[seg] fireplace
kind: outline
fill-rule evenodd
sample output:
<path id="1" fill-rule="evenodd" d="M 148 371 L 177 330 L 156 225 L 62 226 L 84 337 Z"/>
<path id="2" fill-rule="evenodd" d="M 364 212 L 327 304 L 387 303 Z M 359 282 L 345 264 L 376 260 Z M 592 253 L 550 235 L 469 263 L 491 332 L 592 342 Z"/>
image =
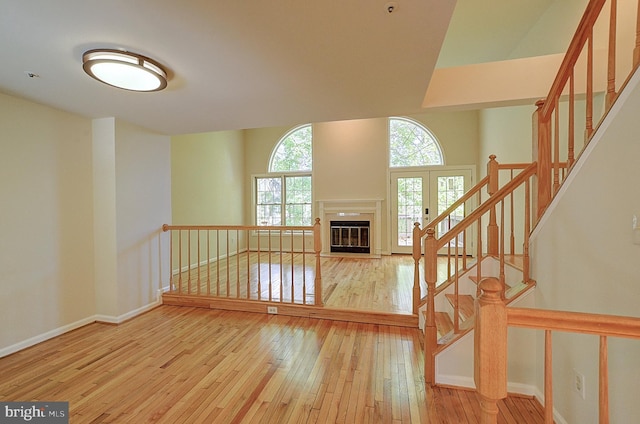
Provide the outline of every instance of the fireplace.
<path id="1" fill-rule="evenodd" d="M 330 252 L 361 253 L 370 253 L 370 221 L 330 221 Z"/>
<path id="2" fill-rule="evenodd" d="M 382 199 L 341 199 L 339 200 L 318 200 L 318 210 L 322 225 L 322 233 L 321 237 L 322 247 L 321 255 L 326 256 L 357 255 L 372 258 L 379 258 L 382 250 L 382 238 L 383 228 L 381 219 Z M 342 228 L 338 229 L 333 227 L 359 227 L 357 228 Z M 354 242 L 357 237 L 358 245 Z M 362 240 L 366 235 L 366 242 Z"/>

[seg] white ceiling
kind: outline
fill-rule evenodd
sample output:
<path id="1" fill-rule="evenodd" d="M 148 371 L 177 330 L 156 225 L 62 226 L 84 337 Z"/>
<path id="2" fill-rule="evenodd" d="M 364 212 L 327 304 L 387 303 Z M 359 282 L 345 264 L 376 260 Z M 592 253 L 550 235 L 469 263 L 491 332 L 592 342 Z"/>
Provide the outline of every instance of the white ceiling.
<path id="1" fill-rule="evenodd" d="M 504 58 L 553 0 L 459 0 L 448 35 L 447 31 L 456 0 L 396 0 L 394 13 L 387 13 L 388 0 L 252 0 L 99 0 L 0 0 L 0 91 L 92 118 L 112 116 L 164 134 L 178 134 L 418 113 L 446 35 L 441 64 L 452 65 Z M 166 66 L 171 76 L 167 90 L 154 93 L 134 93 L 100 84 L 82 72 L 81 57 L 85 50 L 102 47 L 124 49 L 149 56 Z M 28 78 L 29 71 L 40 77 Z"/>

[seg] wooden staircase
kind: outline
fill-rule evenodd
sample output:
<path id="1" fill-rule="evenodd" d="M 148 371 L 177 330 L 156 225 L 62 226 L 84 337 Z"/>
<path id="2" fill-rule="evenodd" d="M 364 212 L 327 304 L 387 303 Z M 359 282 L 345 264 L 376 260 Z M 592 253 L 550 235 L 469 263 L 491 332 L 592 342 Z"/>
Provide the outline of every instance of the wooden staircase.
<path id="1" fill-rule="evenodd" d="M 446 290 L 453 285 L 453 281 L 446 281 L 439 286 L 439 291 L 436 295 L 436 305 L 442 305 L 444 301 L 444 308 L 436 306 L 435 315 L 435 323 L 437 335 L 437 346 L 436 353 L 440 353 L 453 343 L 473 330 L 475 323 L 475 302 L 479 291 L 477 286 L 479 282 L 488 277 L 498 277 L 489 273 L 479 277 L 473 273 L 475 265 L 464 271 L 469 282 L 467 289 L 471 293 L 457 294 Z M 535 286 L 534 284 L 525 284 L 522 280 L 522 269 L 521 264 L 521 256 L 516 255 L 509 257 L 510 261 L 505 261 L 505 265 L 511 268 L 509 273 L 513 277 L 505 283 L 505 299 L 507 304 L 514 302 L 527 291 Z M 427 310 L 424 306 L 421 312 L 421 329 L 426 321 Z M 497 261 L 496 257 L 484 260 Z M 455 322 L 456 314 L 458 319 L 457 329 Z M 441 296 L 443 300 L 439 300 Z"/>

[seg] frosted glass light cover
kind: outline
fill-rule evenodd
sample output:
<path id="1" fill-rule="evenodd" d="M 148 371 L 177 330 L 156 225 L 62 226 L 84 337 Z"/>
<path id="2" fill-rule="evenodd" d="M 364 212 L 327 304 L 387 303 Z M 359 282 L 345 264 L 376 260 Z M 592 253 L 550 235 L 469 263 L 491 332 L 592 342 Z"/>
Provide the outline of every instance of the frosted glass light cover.
<path id="1" fill-rule="evenodd" d="M 92 77 L 106 84 L 127 90 L 136 91 L 157 91 L 166 87 L 167 83 L 165 71 L 156 63 L 146 57 L 132 53 L 113 50 L 93 50 L 86 52 L 83 56 L 83 67 L 86 73 Z"/>

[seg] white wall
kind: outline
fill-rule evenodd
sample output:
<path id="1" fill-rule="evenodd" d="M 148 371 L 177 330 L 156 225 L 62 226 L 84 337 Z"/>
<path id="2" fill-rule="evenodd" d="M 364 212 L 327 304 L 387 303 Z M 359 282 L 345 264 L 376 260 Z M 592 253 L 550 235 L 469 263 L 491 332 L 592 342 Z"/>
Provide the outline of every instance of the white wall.
<path id="1" fill-rule="evenodd" d="M 0 355 L 53 335 L 62 328 L 81 322 L 95 313 L 93 274 L 92 134 L 90 121 L 84 118 L 6 95 L 0 94 L 0 323 Z"/>
<path id="2" fill-rule="evenodd" d="M 586 152 L 580 167 L 572 171 L 569 184 L 565 184 L 534 233 L 532 249 L 532 273 L 538 284 L 536 303 L 540 308 L 620 315 L 639 316 L 638 307 L 640 300 L 640 245 L 632 243 L 632 215 L 640 213 L 640 190 L 636 183 L 640 178 L 640 146 L 636 135 L 640 130 L 637 114 L 640 109 L 640 75 L 636 74 L 631 84 L 632 90 L 623 94 L 614 107 L 619 113 L 610 114 Z M 597 413 L 597 380 L 598 342 L 596 337 L 581 336 L 558 333 L 554 335 L 554 400 L 557 410 L 567 422 L 592 422 Z M 640 376 L 640 341 L 611 340 L 609 348 L 611 422 L 635 422 L 640 414 L 640 405 L 633 395 Z M 572 389 L 572 369 L 586 375 L 586 401 L 579 397 Z M 543 356 L 540 351 L 538 358 L 538 376 L 542 375 Z M 537 386 L 543 387 L 540 379 Z"/>

